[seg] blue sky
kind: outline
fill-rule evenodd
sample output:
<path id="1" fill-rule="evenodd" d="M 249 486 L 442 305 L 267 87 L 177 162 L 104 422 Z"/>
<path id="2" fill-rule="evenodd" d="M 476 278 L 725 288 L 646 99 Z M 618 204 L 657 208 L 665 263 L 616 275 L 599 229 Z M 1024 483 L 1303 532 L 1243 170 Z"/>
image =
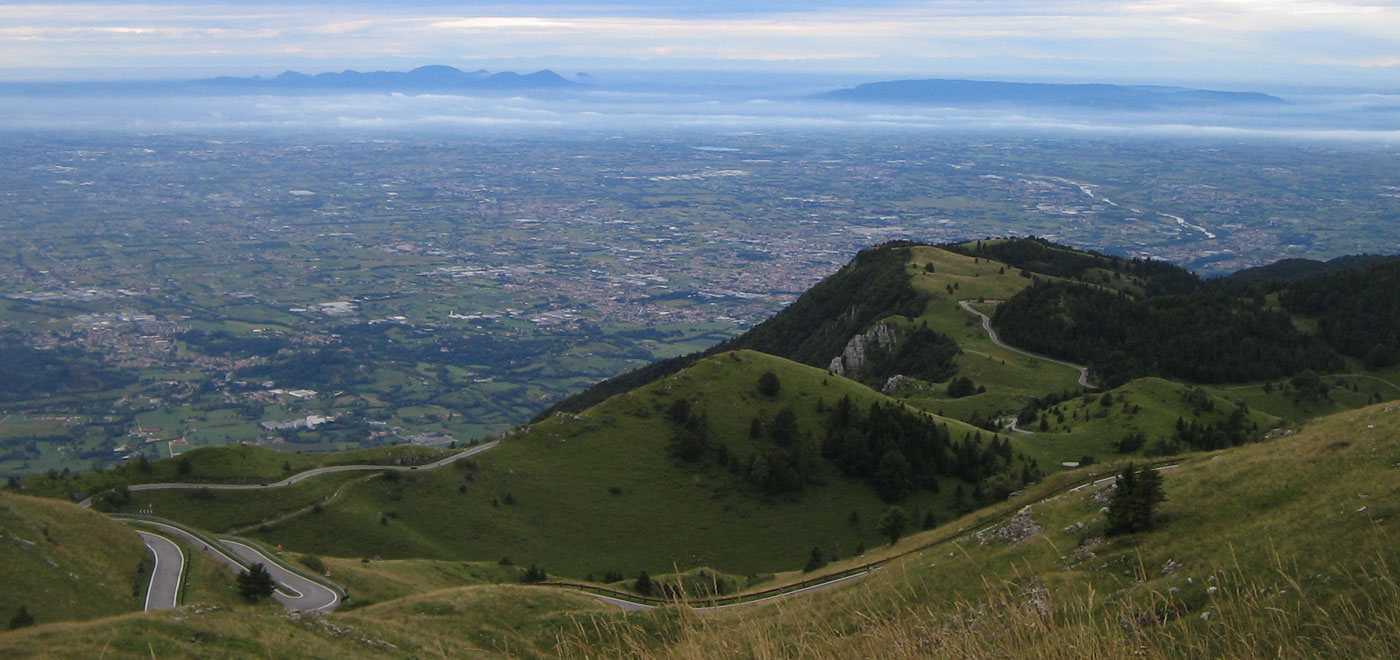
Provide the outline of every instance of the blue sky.
<path id="1" fill-rule="evenodd" d="M 532 70 L 547 67 L 566 72 L 617 69 L 698 69 L 830 72 L 871 76 L 968 77 L 1035 80 L 1165 82 L 1235 87 L 1293 85 L 1351 86 L 1392 91 L 1400 87 L 1400 2 L 1279 0 L 1078 0 L 1051 2 L 1033 0 L 704 2 L 699 0 L 636 2 L 277 2 L 266 0 L 147 2 L 0 2 L 0 78 L 104 78 L 233 74 L 274 74 L 282 70 L 403 69 L 434 62 L 469 68 Z"/>

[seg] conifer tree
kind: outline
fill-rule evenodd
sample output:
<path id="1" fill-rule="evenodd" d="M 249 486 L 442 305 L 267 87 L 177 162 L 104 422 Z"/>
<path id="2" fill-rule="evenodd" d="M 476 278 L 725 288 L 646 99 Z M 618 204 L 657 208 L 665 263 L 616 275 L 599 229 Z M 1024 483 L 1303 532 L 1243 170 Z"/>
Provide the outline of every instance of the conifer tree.
<path id="1" fill-rule="evenodd" d="M 1150 468 L 1137 469 L 1131 463 L 1118 478 L 1114 492 L 1108 508 L 1108 536 L 1117 535 L 1149 530 L 1155 525 L 1155 511 L 1158 504 L 1165 499 L 1162 489 L 1161 474 Z"/>
<path id="2" fill-rule="evenodd" d="M 250 601 L 255 602 L 263 598 L 271 596 L 276 588 L 276 582 L 262 563 L 255 563 L 247 570 L 241 573 L 237 578 L 238 585 L 240 594 Z"/>

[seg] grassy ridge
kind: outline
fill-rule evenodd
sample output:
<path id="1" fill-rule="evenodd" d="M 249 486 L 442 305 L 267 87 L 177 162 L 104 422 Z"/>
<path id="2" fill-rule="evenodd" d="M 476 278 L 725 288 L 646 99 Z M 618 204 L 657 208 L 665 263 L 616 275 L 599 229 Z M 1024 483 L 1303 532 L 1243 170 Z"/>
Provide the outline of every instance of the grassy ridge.
<path id="1" fill-rule="evenodd" d="M 713 464 L 682 465 L 667 452 L 676 427 L 666 414 L 673 401 L 684 397 L 709 414 L 711 438 L 740 456 L 755 450 L 748 431 L 753 418 L 773 419 L 784 406 L 796 410 L 799 430 L 822 438 L 824 416 L 815 412 L 849 395 L 861 409 L 887 398 L 854 382 L 780 358 L 746 351 L 707 358 L 685 371 L 577 415 L 554 416 L 484 454 L 439 470 L 401 473 L 346 484 L 339 497 L 310 512 L 250 533 L 257 538 L 299 552 L 386 559 L 494 560 L 506 556 L 519 566 L 537 562 L 556 574 L 579 578 L 617 570 L 631 576 L 643 569 L 657 574 L 707 565 L 742 575 L 800 568 L 814 547 L 821 546 L 827 556 L 845 557 L 880 542 L 875 526 L 885 506 L 865 484 L 846 478 L 824 462 L 820 481 L 799 495 L 764 497 L 741 478 Z M 188 492 L 132 492 L 133 507 L 154 502 L 157 512 L 199 526 L 245 524 L 249 511 L 266 512 L 303 507 L 341 487 L 301 485 L 280 491 L 217 493 L 207 499 L 193 499 Z M 946 520 L 952 499 L 950 481 L 941 493 L 919 493 L 902 505 L 920 521 L 927 510 Z M 771 398 L 758 393 L 757 378 L 767 370 L 779 375 L 781 391 Z M 955 437 L 976 430 L 961 423 L 948 422 Z"/>
<path id="2" fill-rule="evenodd" d="M 726 470 L 679 465 L 666 451 L 675 429 L 664 413 L 677 396 L 702 401 L 710 413 L 712 438 L 723 439 L 732 452 L 750 452 L 749 423 L 756 415 L 771 419 L 784 405 L 798 408 L 801 429 L 817 431 L 814 412 L 820 398 L 828 406 L 847 394 L 864 406 L 883 397 L 855 383 L 827 376 L 822 371 L 758 353 L 744 352 L 712 357 L 679 374 L 614 399 L 579 416 L 557 416 L 473 459 L 477 470 L 455 468 L 405 476 L 403 483 L 376 481 L 357 488 L 321 514 L 275 530 L 265 537 L 292 547 L 331 553 L 349 548 L 366 556 L 452 558 L 510 557 L 517 564 L 539 563 L 556 573 L 578 577 L 612 571 L 633 575 L 640 569 L 656 573 L 707 565 L 742 574 L 768 572 L 800 566 L 814 546 L 825 546 L 828 555 L 848 556 L 861 546 L 879 542 L 873 527 L 885 505 L 864 485 L 845 478 L 828 466 L 823 476 L 826 483 L 795 497 L 764 498 Z M 771 400 L 756 393 L 757 376 L 771 369 L 783 384 L 780 394 Z M 948 493 L 926 493 L 905 505 L 922 510 L 947 508 Z M 860 522 L 849 523 L 854 510 Z"/>

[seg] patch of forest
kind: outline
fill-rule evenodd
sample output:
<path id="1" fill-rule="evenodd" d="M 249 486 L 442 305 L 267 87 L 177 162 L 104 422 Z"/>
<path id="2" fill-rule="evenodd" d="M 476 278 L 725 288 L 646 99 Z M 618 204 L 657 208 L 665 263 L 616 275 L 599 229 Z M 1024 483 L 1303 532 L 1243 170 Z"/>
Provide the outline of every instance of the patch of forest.
<path id="1" fill-rule="evenodd" d="M 1022 270 L 1065 279 L 1090 280 L 1090 271 L 1103 270 L 1134 276 L 1142 281 L 1146 295 L 1152 296 L 1172 293 L 1183 294 L 1200 289 L 1202 282 L 1198 276 L 1178 266 L 1162 261 L 1123 258 L 1094 251 L 1082 251 L 1037 237 L 1024 237 L 939 246 L 951 251 L 970 256 L 995 260 Z"/>
<path id="2" fill-rule="evenodd" d="M 992 321 L 1005 341 L 1029 350 L 1086 364 L 1102 386 L 1115 386 L 1137 377 L 1154 376 L 1204 383 L 1240 382 L 1289 376 L 1310 369 L 1325 373 L 1340 370 L 1344 363 L 1334 351 L 1317 338 L 1297 330 L 1286 313 L 1266 307 L 1258 297 L 1202 292 L 1191 295 L 1165 295 L 1139 299 L 1084 284 L 1063 282 L 1038 282 L 1000 305 Z"/>
<path id="3" fill-rule="evenodd" d="M 1317 318 L 1317 335 L 1337 352 L 1361 359 L 1367 367 L 1375 369 L 1387 368 L 1400 363 L 1400 291 L 1400 261 L 1390 260 L 1367 269 L 1340 272 L 1290 283 L 1279 292 L 1279 301 L 1290 313 Z"/>
<path id="4" fill-rule="evenodd" d="M 954 500 L 958 509 L 998 501 L 1037 478 L 1034 463 L 1012 449 L 1009 441 L 997 435 L 988 440 L 979 432 L 955 437 L 946 424 L 893 402 L 875 402 L 864 410 L 846 396 L 830 407 L 818 409 L 825 429 L 824 437 L 800 432 L 796 412 L 786 407 L 771 419 L 753 418 L 749 434 L 757 448 L 750 453 L 732 449 L 720 438 L 711 437 L 708 419 L 685 399 L 677 399 L 667 412 L 675 430 L 669 447 L 673 456 L 685 463 L 713 462 L 767 495 L 798 493 L 821 480 L 823 458 L 848 477 L 866 483 L 886 502 L 899 502 L 919 490 L 940 492 L 940 478 L 958 480 Z M 964 491 L 963 483 L 972 484 L 971 492 Z"/>

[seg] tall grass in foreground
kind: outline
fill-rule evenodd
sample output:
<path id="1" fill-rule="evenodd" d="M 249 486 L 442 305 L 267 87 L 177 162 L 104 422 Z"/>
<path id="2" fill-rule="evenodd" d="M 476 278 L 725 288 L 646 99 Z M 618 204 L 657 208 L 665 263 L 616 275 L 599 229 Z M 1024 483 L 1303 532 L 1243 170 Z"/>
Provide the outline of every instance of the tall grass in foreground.
<path id="1" fill-rule="evenodd" d="M 581 619 L 558 639 L 555 652 L 562 658 L 671 658 L 679 660 L 717 658 L 1033 658 L 1037 659 L 1204 658 L 1400 658 L 1400 591 L 1390 566 L 1394 558 L 1382 556 L 1352 571 L 1329 576 L 1291 576 L 1280 566 L 1263 580 L 1246 578 L 1238 569 L 1217 573 L 1205 600 L 1187 604 L 1171 593 L 1080 594 L 1056 603 L 1034 579 L 987 586 L 980 602 L 904 603 L 866 585 L 849 590 L 840 610 L 801 598 L 764 607 L 705 612 L 677 606 L 651 616 Z"/>

